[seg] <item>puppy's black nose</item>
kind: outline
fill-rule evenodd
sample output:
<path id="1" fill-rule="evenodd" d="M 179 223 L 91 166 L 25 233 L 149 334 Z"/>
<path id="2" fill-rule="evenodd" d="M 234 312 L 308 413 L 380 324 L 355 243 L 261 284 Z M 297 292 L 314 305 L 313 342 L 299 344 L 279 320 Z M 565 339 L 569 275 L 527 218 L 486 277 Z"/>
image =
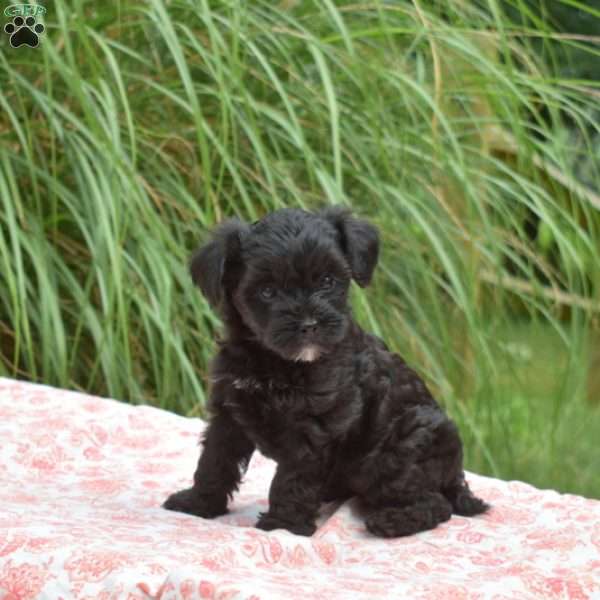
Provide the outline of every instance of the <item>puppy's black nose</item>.
<path id="1" fill-rule="evenodd" d="M 304 320 L 301 324 L 300 328 L 300 332 L 304 335 L 313 334 L 317 331 L 317 322 L 315 318 L 309 318 Z"/>

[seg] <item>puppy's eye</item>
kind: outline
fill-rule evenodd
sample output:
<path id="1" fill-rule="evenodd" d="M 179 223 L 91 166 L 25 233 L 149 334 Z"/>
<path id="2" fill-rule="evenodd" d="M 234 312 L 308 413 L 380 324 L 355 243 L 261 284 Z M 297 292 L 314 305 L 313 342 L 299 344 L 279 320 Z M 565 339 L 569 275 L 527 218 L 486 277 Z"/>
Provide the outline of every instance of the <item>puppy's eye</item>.
<path id="1" fill-rule="evenodd" d="M 335 280 L 332 276 L 328 275 L 324 275 L 321 279 L 320 284 L 320 288 L 323 289 L 329 289 L 333 288 L 335 284 Z"/>
<path id="2" fill-rule="evenodd" d="M 271 299 L 275 296 L 276 292 L 275 288 L 271 286 L 266 286 L 261 289 L 259 293 L 262 299 L 266 300 L 270 300 Z"/>

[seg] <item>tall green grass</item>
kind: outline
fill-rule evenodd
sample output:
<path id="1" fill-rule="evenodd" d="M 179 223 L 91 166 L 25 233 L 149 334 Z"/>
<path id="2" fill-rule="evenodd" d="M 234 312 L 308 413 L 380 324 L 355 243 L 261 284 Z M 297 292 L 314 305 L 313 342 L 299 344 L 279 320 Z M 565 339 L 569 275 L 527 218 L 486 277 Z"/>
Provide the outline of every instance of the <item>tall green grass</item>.
<path id="1" fill-rule="evenodd" d="M 592 146 L 568 147 L 565 120 L 589 138 L 597 128 L 592 115 L 599 93 L 597 82 L 565 80 L 544 64 L 531 45 L 533 39 L 552 48 L 575 43 L 596 56 L 600 48 L 591 40 L 558 39 L 550 26 L 532 13 L 529 26 L 512 24 L 497 2 L 344 2 L 163 0 L 109 3 L 58 0 L 48 5 L 45 38 L 38 49 L 10 48 L 5 38 L 0 55 L 0 374 L 156 405 L 187 414 L 202 414 L 207 368 L 220 322 L 188 279 L 186 264 L 190 252 L 214 223 L 231 213 L 252 220 L 278 207 L 347 202 L 382 229 L 383 257 L 373 286 L 353 293 L 357 318 L 415 366 L 463 429 L 469 469 L 600 497 L 599 460 L 594 445 L 600 431 L 598 407 L 586 397 L 590 344 L 599 301 L 600 200 L 573 180 L 573 156 L 590 155 Z M 600 183 L 597 164 L 591 180 Z"/>

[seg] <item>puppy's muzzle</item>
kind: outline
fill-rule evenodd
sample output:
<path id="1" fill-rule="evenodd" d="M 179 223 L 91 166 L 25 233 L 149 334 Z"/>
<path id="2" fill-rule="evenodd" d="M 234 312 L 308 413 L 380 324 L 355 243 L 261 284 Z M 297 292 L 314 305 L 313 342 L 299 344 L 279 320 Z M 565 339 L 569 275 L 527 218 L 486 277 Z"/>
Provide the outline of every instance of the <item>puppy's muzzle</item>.
<path id="1" fill-rule="evenodd" d="M 317 332 L 318 327 L 318 323 L 316 319 L 312 318 L 307 318 L 301 323 L 300 328 L 300 334 L 304 337 L 313 337 Z"/>

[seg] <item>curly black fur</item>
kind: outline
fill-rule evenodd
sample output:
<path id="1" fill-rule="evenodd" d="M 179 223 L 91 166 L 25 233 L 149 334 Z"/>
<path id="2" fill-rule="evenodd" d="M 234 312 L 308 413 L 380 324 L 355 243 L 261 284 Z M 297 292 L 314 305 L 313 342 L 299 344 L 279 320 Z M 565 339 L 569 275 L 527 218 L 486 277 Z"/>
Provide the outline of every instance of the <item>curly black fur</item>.
<path id="1" fill-rule="evenodd" d="M 347 300 L 351 278 L 363 287 L 369 284 L 378 259 L 378 230 L 341 208 L 331 208 L 316 214 L 294 209 L 278 210 L 252 225 L 231 219 L 217 229 L 212 240 L 195 254 L 190 264 L 192 277 L 222 316 L 227 331 L 211 369 L 212 388 L 209 407 L 213 415 L 204 437 L 204 446 L 191 488 L 170 495 L 164 507 L 209 518 L 227 512 L 227 502 L 240 483 L 243 472 L 255 448 L 278 463 L 269 493 L 270 509 L 259 517 L 257 527 L 267 530 L 283 528 L 300 535 L 311 535 L 315 529 L 315 518 L 321 502 L 358 496 L 367 508 L 366 526 L 375 536 L 391 537 L 407 535 L 432 528 L 456 514 L 473 515 L 484 512 L 489 506 L 470 492 L 463 475 L 462 445 L 456 425 L 444 413 L 417 374 L 379 339 L 365 332 L 353 321 Z"/>

